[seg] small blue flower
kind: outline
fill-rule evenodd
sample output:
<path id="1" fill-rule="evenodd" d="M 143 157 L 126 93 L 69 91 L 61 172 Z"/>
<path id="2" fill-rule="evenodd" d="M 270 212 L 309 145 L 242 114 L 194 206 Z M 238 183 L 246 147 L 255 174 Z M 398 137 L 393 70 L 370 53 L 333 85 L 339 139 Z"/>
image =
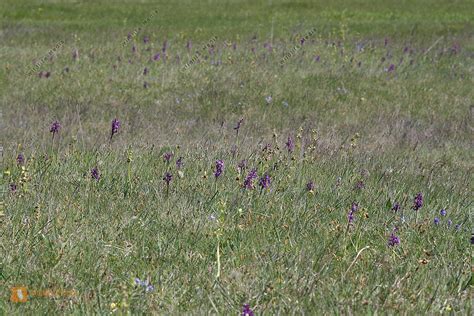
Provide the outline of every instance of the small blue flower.
<path id="1" fill-rule="evenodd" d="M 154 290 L 154 286 L 151 284 L 150 284 L 148 280 L 143 281 L 138 278 L 135 278 L 134 281 L 135 281 L 135 285 L 142 287 L 145 289 L 145 292 L 150 292 Z"/>
<path id="2" fill-rule="evenodd" d="M 447 211 L 445 209 L 441 209 L 443 210 L 440 210 L 440 215 L 442 216 L 446 216 L 447 215 Z"/>
<path id="3" fill-rule="evenodd" d="M 437 225 L 438 225 L 440 221 L 438 217 L 435 217 L 434 220 L 434 224 Z"/>
<path id="4" fill-rule="evenodd" d="M 142 286 L 144 284 L 143 281 L 142 282 L 139 278 L 135 278 L 135 284 L 138 285 Z"/>

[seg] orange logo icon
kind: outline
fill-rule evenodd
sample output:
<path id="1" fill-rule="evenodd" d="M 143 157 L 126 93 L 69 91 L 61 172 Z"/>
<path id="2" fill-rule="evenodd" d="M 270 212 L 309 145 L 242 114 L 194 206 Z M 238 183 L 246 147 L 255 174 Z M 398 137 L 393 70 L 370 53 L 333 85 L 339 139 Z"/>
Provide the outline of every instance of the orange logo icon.
<path id="1" fill-rule="evenodd" d="M 19 302 L 23 302 L 21 303 L 27 302 L 28 298 L 28 294 L 27 289 L 26 287 L 12 287 L 11 290 L 11 296 L 10 300 L 17 303 Z"/>

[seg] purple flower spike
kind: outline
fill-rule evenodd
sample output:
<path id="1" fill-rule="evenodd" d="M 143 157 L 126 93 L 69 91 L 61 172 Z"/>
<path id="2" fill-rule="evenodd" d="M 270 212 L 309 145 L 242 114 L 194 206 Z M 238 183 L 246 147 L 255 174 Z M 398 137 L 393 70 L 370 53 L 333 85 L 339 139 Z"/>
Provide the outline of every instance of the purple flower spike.
<path id="1" fill-rule="evenodd" d="M 159 61 L 161 56 L 160 53 L 158 53 L 154 55 L 153 60 L 155 61 Z"/>
<path id="2" fill-rule="evenodd" d="M 73 61 L 74 60 L 78 60 L 79 56 L 79 51 L 76 49 L 75 48 L 72 54 Z"/>
<path id="3" fill-rule="evenodd" d="M 353 223 L 354 219 L 354 213 L 356 213 L 351 210 L 348 214 L 348 223 L 351 224 Z"/>
<path id="4" fill-rule="evenodd" d="M 264 176 L 260 178 L 259 184 L 262 189 L 262 190 L 268 188 L 270 186 L 271 180 L 269 175 L 267 174 L 264 175 Z"/>
<path id="5" fill-rule="evenodd" d="M 10 191 L 13 193 L 16 192 L 17 188 L 17 185 L 14 183 L 12 183 L 8 186 L 10 187 Z"/>
<path id="6" fill-rule="evenodd" d="M 147 75 L 148 73 L 149 72 L 147 67 L 145 67 L 143 73 L 143 75 Z"/>
<path id="7" fill-rule="evenodd" d="M 172 174 L 168 172 L 167 171 L 163 179 L 166 183 L 168 187 L 169 185 L 172 180 Z"/>
<path id="8" fill-rule="evenodd" d="M 358 211 L 359 207 L 358 203 L 354 202 L 351 204 L 351 211 L 355 213 L 356 212 Z"/>
<path id="9" fill-rule="evenodd" d="M 254 313 L 250 307 L 249 304 L 244 304 L 242 312 L 242 316 L 254 316 Z"/>
<path id="10" fill-rule="evenodd" d="M 181 169 L 182 168 L 184 164 L 183 161 L 183 157 L 179 157 L 176 161 L 176 165 L 177 169 Z"/>
<path id="11" fill-rule="evenodd" d="M 388 67 L 387 72 L 391 72 L 395 70 L 395 65 L 394 64 L 390 64 L 389 69 Z"/>
<path id="12" fill-rule="evenodd" d="M 285 143 L 289 153 L 292 153 L 294 150 L 294 143 L 291 137 L 292 136 L 288 136 L 288 139 L 286 143 Z"/>
<path id="13" fill-rule="evenodd" d="M 363 181 L 358 181 L 356 184 L 355 189 L 361 190 L 365 188 L 365 185 Z"/>
<path id="14" fill-rule="evenodd" d="M 392 232 L 389 238 L 388 242 L 388 246 L 391 247 L 396 246 L 400 244 L 400 240 L 398 236 L 397 236 Z"/>
<path id="15" fill-rule="evenodd" d="M 91 177 L 97 181 L 101 180 L 100 179 L 100 173 L 97 167 L 94 167 L 91 171 Z"/>
<path id="16" fill-rule="evenodd" d="M 224 162 L 221 160 L 216 160 L 215 165 L 216 165 L 216 169 L 214 173 L 215 177 L 216 178 L 217 178 L 223 173 L 224 167 Z"/>
<path id="17" fill-rule="evenodd" d="M 400 204 L 397 202 L 396 201 L 393 205 L 391 210 L 395 212 L 398 212 L 400 209 Z"/>
<path id="18" fill-rule="evenodd" d="M 149 41 L 149 37 L 148 36 L 144 36 L 143 40 L 144 44 L 147 44 Z"/>
<path id="19" fill-rule="evenodd" d="M 53 139 L 55 135 L 55 134 L 59 133 L 59 132 L 61 128 L 61 126 L 59 122 L 58 121 L 54 121 L 51 125 L 50 130 L 51 133 L 53 133 Z"/>
<path id="20" fill-rule="evenodd" d="M 309 181 L 306 185 L 306 188 L 308 192 L 314 192 L 315 186 L 313 181 Z"/>
<path id="21" fill-rule="evenodd" d="M 250 171 L 246 178 L 244 182 L 244 187 L 247 189 L 253 189 L 253 180 L 257 178 L 257 173 L 256 169 L 254 169 Z"/>
<path id="22" fill-rule="evenodd" d="M 163 157 L 164 161 L 168 163 L 169 163 L 172 157 L 173 157 L 173 153 L 169 152 L 168 152 L 164 154 Z"/>
<path id="23" fill-rule="evenodd" d="M 415 196 L 414 200 L 414 204 L 412 208 L 416 211 L 418 211 L 423 205 L 423 196 L 421 192 L 420 192 Z"/>
<path id="24" fill-rule="evenodd" d="M 112 139 L 113 136 L 118 133 L 119 129 L 121 125 L 120 121 L 116 118 L 115 117 L 112 121 L 111 126 L 111 135 L 110 139 Z"/>
<path id="25" fill-rule="evenodd" d="M 20 155 L 19 153 L 17 157 L 16 161 L 17 159 L 17 164 L 19 165 L 23 165 L 25 160 L 24 156 L 22 156 L 24 155 L 20 153 Z"/>
<path id="26" fill-rule="evenodd" d="M 358 211 L 359 207 L 358 203 L 352 201 L 351 208 L 348 214 L 348 218 L 349 224 L 352 224 L 354 220 L 354 216 L 357 211 Z"/>
<path id="27" fill-rule="evenodd" d="M 238 124 L 234 127 L 234 131 L 235 129 L 237 134 L 239 133 L 239 130 L 243 121 L 243 118 L 241 118 L 237 123 Z"/>
<path id="28" fill-rule="evenodd" d="M 247 165 L 247 161 L 244 159 L 245 160 L 241 160 L 238 164 L 238 168 L 239 172 L 243 172 L 245 169 Z"/>

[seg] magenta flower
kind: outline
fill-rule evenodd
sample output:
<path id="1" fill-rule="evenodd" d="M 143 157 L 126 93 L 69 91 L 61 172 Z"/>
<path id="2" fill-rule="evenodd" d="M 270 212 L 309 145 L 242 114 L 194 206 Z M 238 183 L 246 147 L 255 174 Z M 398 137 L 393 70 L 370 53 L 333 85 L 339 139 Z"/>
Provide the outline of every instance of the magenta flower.
<path id="1" fill-rule="evenodd" d="M 242 314 L 242 316 L 254 316 L 254 313 L 250 307 L 249 304 L 245 304 L 243 307 Z"/>

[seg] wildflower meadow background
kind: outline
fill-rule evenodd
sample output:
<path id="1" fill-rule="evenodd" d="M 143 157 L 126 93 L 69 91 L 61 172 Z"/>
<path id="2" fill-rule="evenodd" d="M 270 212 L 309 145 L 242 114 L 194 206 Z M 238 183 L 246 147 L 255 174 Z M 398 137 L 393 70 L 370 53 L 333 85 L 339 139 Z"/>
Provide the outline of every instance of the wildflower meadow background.
<path id="1" fill-rule="evenodd" d="M 0 5 L 0 138 L 2 166 L 0 224 L 0 314 L 221 314 L 225 315 L 284 314 L 472 314 L 472 224 L 474 84 L 474 4 L 469 0 L 407 1 L 371 0 L 351 1 L 217 0 L 135 1 L 1 0 Z M 42 297 L 30 296 L 25 304 L 10 301 L 11 288 L 19 285 L 34 291 L 52 290 Z"/>

